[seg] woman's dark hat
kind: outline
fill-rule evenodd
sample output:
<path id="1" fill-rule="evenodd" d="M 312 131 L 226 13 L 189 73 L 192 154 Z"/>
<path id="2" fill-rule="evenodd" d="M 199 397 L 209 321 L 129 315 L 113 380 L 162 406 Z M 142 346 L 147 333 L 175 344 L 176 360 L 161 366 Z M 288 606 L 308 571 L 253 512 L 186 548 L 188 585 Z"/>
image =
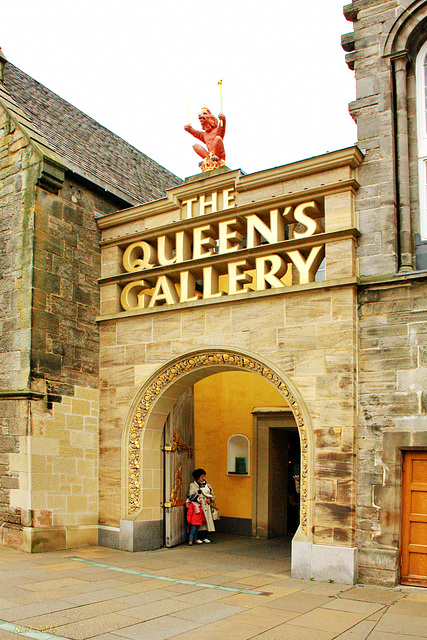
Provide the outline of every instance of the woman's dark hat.
<path id="1" fill-rule="evenodd" d="M 197 481 L 202 475 L 206 475 L 206 471 L 204 469 L 200 468 L 193 471 L 192 475 L 195 480 Z"/>

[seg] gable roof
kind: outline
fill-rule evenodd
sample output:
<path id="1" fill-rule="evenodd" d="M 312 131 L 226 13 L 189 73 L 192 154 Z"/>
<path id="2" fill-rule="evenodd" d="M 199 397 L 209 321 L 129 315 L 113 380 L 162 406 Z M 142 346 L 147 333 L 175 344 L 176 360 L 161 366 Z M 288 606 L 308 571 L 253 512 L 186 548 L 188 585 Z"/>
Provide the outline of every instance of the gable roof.
<path id="1" fill-rule="evenodd" d="M 70 170 L 131 204 L 144 203 L 164 197 L 166 189 L 182 184 L 182 180 L 143 153 L 26 74 L 9 62 L 5 62 L 3 87 L 27 118 L 31 121 L 50 149 L 55 152 Z"/>

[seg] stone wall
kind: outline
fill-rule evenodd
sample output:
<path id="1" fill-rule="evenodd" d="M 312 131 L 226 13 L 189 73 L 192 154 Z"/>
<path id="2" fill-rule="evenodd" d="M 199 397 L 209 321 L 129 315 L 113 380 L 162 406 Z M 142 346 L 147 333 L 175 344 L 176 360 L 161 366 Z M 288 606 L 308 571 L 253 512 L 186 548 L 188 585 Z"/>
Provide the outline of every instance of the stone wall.
<path id="1" fill-rule="evenodd" d="M 94 214 L 104 215 L 118 209 L 120 202 L 103 194 L 69 174 L 56 194 L 37 185 L 43 170 L 43 159 L 7 112 L 0 113 L 0 170 L 1 202 L 0 257 L 2 272 L 0 303 L 2 309 L 0 355 L 0 519 L 3 524 L 0 537 L 3 543 L 30 551 L 36 551 L 96 541 L 98 474 L 98 385 L 99 334 L 96 319 L 99 309 L 98 279 L 100 272 L 99 235 Z"/>
<path id="2" fill-rule="evenodd" d="M 426 8 L 422 2 L 414 3 L 409 0 L 354 0 L 344 10 L 346 17 L 354 23 L 354 32 L 343 36 L 343 47 L 348 53 L 346 59 L 356 78 L 356 100 L 350 104 L 350 112 L 356 121 L 358 130 L 358 144 L 366 155 L 360 173 L 361 188 L 356 201 L 362 235 L 359 246 L 361 276 L 379 273 L 393 273 L 399 268 L 426 268 L 426 250 L 416 236 L 420 233 L 416 100 L 415 69 L 416 56 L 425 39 Z"/>
<path id="3" fill-rule="evenodd" d="M 39 188 L 36 205 L 34 263 L 33 324 L 33 337 L 31 371 L 32 380 L 45 381 L 48 403 L 59 401 L 60 396 L 73 395 L 74 384 L 96 388 L 98 384 L 98 329 L 95 320 L 99 310 L 99 294 L 97 280 L 100 274 L 100 259 L 99 238 L 94 212 L 106 214 L 116 209 L 113 204 L 91 192 L 78 182 L 67 179 L 58 195 Z"/>
<path id="4" fill-rule="evenodd" d="M 356 339 L 355 294 L 353 287 L 339 287 L 326 290 L 317 290 L 206 305 L 202 307 L 176 310 L 101 322 L 100 469 L 100 523 L 118 527 L 122 512 L 120 488 L 122 465 L 127 462 L 121 458 L 123 432 L 128 422 L 133 399 L 145 381 L 160 367 L 173 358 L 197 348 L 221 346 L 253 353 L 276 366 L 288 376 L 300 391 L 313 418 L 314 467 L 309 470 L 314 487 L 315 499 L 313 527 L 309 537 L 318 543 L 347 546 L 354 545 L 354 486 L 355 352 Z M 147 520 L 161 519 L 161 487 L 148 484 L 144 466 L 150 469 L 160 465 L 160 439 L 151 447 L 145 438 L 142 469 L 143 507 L 138 517 Z M 157 456 L 154 462 L 149 457 Z"/>
<path id="5" fill-rule="evenodd" d="M 416 234 L 420 231 L 419 210 L 415 84 L 415 58 L 425 39 L 427 16 L 427 3 L 407 0 L 355 0 L 343 10 L 348 19 L 354 22 L 354 32 L 343 37 L 343 47 L 348 53 L 346 58 L 356 77 L 356 101 L 350 104 L 350 111 L 357 122 L 359 145 L 366 153 L 359 172 L 360 188 L 356 196 L 356 209 L 359 215 L 359 227 L 362 234 L 357 251 L 360 265 L 361 285 L 359 292 L 359 364 L 358 383 L 359 411 L 357 447 L 358 454 L 356 539 L 359 550 L 359 579 L 365 582 L 395 584 L 399 579 L 399 563 L 402 493 L 402 450 L 414 448 L 427 448 L 427 424 L 425 392 L 427 379 L 426 344 L 426 275 L 421 273 L 410 275 L 413 268 L 423 268 L 416 251 Z"/>
<path id="6" fill-rule="evenodd" d="M 19 486 L 10 491 L 11 504 L 24 510 L 30 517 L 22 524 L 34 528 L 31 532 L 25 531 L 15 534 L 15 542 L 10 531 L 5 542 L 32 551 L 75 546 L 84 543 L 96 543 L 98 493 L 98 383 L 99 335 L 96 319 L 99 308 L 98 278 L 100 273 L 99 237 L 94 213 L 104 214 L 116 209 L 116 203 L 98 195 L 80 182 L 68 177 L 57 194 L 38 188 L 35 207 L 31 372 L 31 389 L 40 393 L 40 399 L 31 399 L 28 434 L 20 439 L 20 455 L 10 455 L 10 470 L 19 476 Z"/>
<path id="7" fill-rule="evenodd" d="M 350 112 L 357 124 L 358 144 L 365 154 L 365 158 L 359 170 L 359 180 L 361 185 L 356 200 L 356 209 L 359 219 L 359 229 L 362 235 L 358 247 L 358 253 L 361 275 L 371 275 L 377 273 L 394 273 L 397 269 L 397 260 L 398 244 L 396 225 L 396 197 L 394 179 L 394 161 L 392 77 L 390 71 L 390 61 L 382 59 L 381 52 L 384 36 L 391 22 L 396 18 L 401 2 L 397 0 L 355 0 L 345 11 L 346 16 L 354 21 L 354 32 L 343 38 L 343 46 L 348 53 L 346 57 L 348 65 L 355 71 L 356 83 L 356 101 L 350 104 Z"/>
<path id="8" fill-rule="evenodd" d="M 427 285 L 425 276 L 415 280 L 408 277 L 406 281 L 386 283 L 364 287 L 360 293 L 359 399 L 360 411 L 358 430 L 358 475 L 357 542 L 359 549 L 359 579 L 366 582 L 395 584 L 398 579 L 401 511 L 401 451 L 415 447 L 427 447 L 427 306 L 426 301 Z"/>
<path id="9" fill-rule="evenodd" d="M 10 492 L 11 504 L 21 509 L 28 518 L 20 523 L 30 529 L 7 526 L 3 527 L 3 543 L 28 551 L 44 551 L 57 548 L 64 548 L 97 542 L 97 514 L 98 498 L 97 494 L 98 458 L 98 390 L 74 385 L 72 396 L 64 396 L 49 409 L 44 399 L 31 401 L 31 435 L 20 437 L 19 453 L 10 453 L 10 468 L 20 481 Z"/>
<path id="10" fill-rule="evenodd" d="M 2 287 L 0 292 L 1 318 L 0 369 L 0 389 L 21 390 L 27 387 L 30 369 L 31 294 L 33 254 L 33 235 L 34 213 L 36 193 L 35 180 L 39 162 L 26 138 L 7 113 L 0 108 L 0 187 L 1 193 L 0 216 L 0 264 L 2 275 Z"/>
<path id="11" fill-rule="evenodd" d="M 26 514 L 21 514 L 21 507 L 17 505 L 11 505 L 10 498 L 10 491 L 19 488 L 19 473 L 10 467 L 10 455 L 20 455 L 20 438 L 25 436 L 27 432 L 29 412 L 29 402 L 26 398 L 20 399 L 6 399 L 2 398 L 0 401 L 0 522 L 6 522 L 16 525 L 21 525 L 21 519 L 26 521 Z"/>
<path id="12" fill-rule="evenodd" d="M 0 520 L 18 524 L 22 518 L 20 508 L 10 505 L 10 490 L 18 487 L 18 476 L 9 467 L 9 453 L 19 453 L 19 439 L 27 433 L 29 410 L 28 399 L 20 393 L 28 387 L 30 371 L 32 271 L 33 255 L 33 229 L 36 192 L 35 179 L 38 169 L 38 159 L 34 154 L 28 140 L 7 113 L 0 107 L 0 268 L 2 276 L 0 295 L 0 502 Z"/>

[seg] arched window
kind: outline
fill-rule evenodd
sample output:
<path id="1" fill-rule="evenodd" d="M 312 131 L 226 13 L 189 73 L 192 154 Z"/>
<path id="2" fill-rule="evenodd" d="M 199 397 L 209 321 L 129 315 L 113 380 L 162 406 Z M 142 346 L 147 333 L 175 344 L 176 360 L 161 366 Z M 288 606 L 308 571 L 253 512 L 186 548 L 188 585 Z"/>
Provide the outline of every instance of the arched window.
<path id="1" fill-rule="evenodd" d="M 235 434 L 229 438 L 227 448 L 227 471 L 228 475 L 249 475 L 250 471 L 250 444 L 249 440 L 245 435 Z"/>
<path id="2" fill-rule="evenodd" d="M 418 148 L 419 183 L 420 195 L 420 231 L 422 240 L 427 240 L 427 41 L 418 53 L 416 64 L 417 107 L 417 126 Z"/>

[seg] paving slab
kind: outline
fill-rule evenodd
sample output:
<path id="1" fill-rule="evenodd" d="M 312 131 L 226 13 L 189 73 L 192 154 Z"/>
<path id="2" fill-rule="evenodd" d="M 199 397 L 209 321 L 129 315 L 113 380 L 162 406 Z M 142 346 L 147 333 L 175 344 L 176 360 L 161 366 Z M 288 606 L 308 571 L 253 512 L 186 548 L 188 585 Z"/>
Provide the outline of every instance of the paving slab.
<path id="1" fill-rule="evenodd" d="M 364 620 L 345 632 L 337 636 L 335 640 L 365 640 L 371 638 L 370 634 L 375 627 L 375 621 Z"/>
<path id="2" fill-rule="evenodd" d="M 229 603 L 229 598 L 226 594 L 227 592 L 217 590 L 213 589 L 203 589 L 196 592 L 189 594 L 175 595 L 176 599 L 196 605 L 202 605 L 220 600 Z"/>
<path id="3" fill-rule="evenodd" d="M 257 574 L 257 575 L 239 579 L 235 579 L 235 583 L 242 585 L 246 585 L 250 587 L 259 587 L 269 585 L 273 583 L 277 582 L 277 578 L 273 576 L 273 577 L 264 576 Z M 228 577 L 229 580 L 229 574 Z"/>
<path id="4" fill-rule="evenodd" d="M 331 640 L 337 636 L 334 632 L 330 632 L 311 629 L 302 629 L 290 623 L 286 623 L 261 633 L 255 636 L 251 636 L 251 640 Z"/>
<path id="5" fill-rule="evenodd" d="M 10 622 L 12 622 L 33 617 L 39 615 L 44 615 L 72 608 L 75 606 L 68 602 L 58 599 L 54 599 L 43 602 L 24 605 L 16 607 L 16 606 L 1 612 L 1 618 Z"/>
<path id="6" fill-rule="evenodd" d="M 294 587 L 278 586 L 274 583 L 269 585 L 268 586 L 268 595 L 269 601 L 271 601 L 288 595 L 297 593 L 301 591 L 301 590 Z"/>
<path id="7" fill-rule="evenodd" d="M 417 636 L 398 633 L 392 633 L 382 632 L 375 629 L 369 636 L 368 640 L 414 640 Z"/>
<path id="8" fill-rule="evenodd" d="M 12 601 L 14 600 L 9 600 L 5 598 L 0 597 L 0 611 L 5 610 L 3 609 L 13 608 L 15 605 L 16 604 Z"/>
<path id="9" fill-rule="evenodd" d="M 137 619 L 140 621 L 144 621 L 149 620 L 167 615 L 178 612 L 184 609 L 190 609 L 193 607 L 190 603 L 177 600 L 171 598 L 158 601 L 133 607 L 126 607 L 126 615 Z"/>
<path id="10" fill-rule="evenodd" d="M 331 600 L 328 596 L 319 596 L 297 592 L 281 598 L 277 599 L 272 602 L 266 602 L 264 605 L 275 609 L 281 609 L 303 613 L 322 606 Z"/>
<path id="11" fill-rule="evenodd" d="M 58 627 L 73 622 L 84 620 L 89 620 L 103 615 L 107 613 L 113 613 L 121 611 L 128 608 L 125 604 L 115 601 L 104 602 L 64 609 L 47 613 L 40 614 L 36 616 L 27 616 L 16 621 L 17 623 L 22 625 L 26 624 L 32 627 L 47 626 Z"/>
<path id="12" fill-rule="evenodd" d="M 109 579 L 107 580 L 100 580 L 92 582 L 90 581 L 84 581 L 77 585 L 68 586 L 61 589 L 60 594 L 63 597 L 67 597 L 82 594 L 102 591 L 110 589 L 120 590 L 127 594 L 128 590 L 128 587 L 119 581 Z"/>
<path id="13" fill-rule="evenodd" d="M 202 607 L 198 606 L 189 608 L 184 611 L 174 613 L 174 616 L 180 618 L 193 620 L 202 624 L 208 624 L 234 615 L 244 610 L 242 607 L 234 606 L 221 602 L 212 602 L 206 607 Z"/>
<path id="14" fill-rule="evenodd" d="M 367 620 L 376 621 L 380 620 L 384 614 L 387 609 L 388 608 L 384 609 L 385 608 L 381 609 L 377 612 L 368 616 Z"/>
<path id="15" fill-rule="evenodd" d="M 218 535 L 213 545 L 203 545 L 197 554 L 186 545 L 173 549 L 160 549 L 153 552 L 128 553 L 99 547 L 32 555 L 0 547 L 0 626 L 0 640 L 18 636 L 12 632 L 16 623 L 31 626 L 51 626 L 58 631 L 50 638 L 40 635 L 38 640 L 122 640 L 134 638 L 140 640 L 163 640 L 168 638 L 201 640 L 328 640 L 427 640 L 427 590 L 415 587 L 382 588 L 369 585 L 344 585 L 291 578 L 288 570 L 289 556 L 283 553 L 283 542 L 240 539 Z M 211 585 L 205 588 L 195 584 L 184 584 L 182 580 Z M 222 589 L 226 585 L 241 591 L 231 592 Z M 116 569 L 125 569 L 150 575 L 139 575 Z M 86 560 L 87 564 L 72 559 L 77 557 Z M 262 591 L 264 595 L 243 592 Z"/>
<path id="16" fill-rule="evenodd" d="M 377 602 L 383 604 L 391 604 L 402 598 L 403 596 L 402 592 L 390 589 L 390 588 L 373 587 L 361 585 L 358 585 L 346 591 L 346 598 L 351 599 L 370 602 Z"/>
<path id="17" fill-rule="evenodd" d="M 204 626 L 184 634 L 173 636 L 176 640 L 224 640 L 225 637 L 228 640 L 248 640 L 255 637 L 259 628 L 254 626 L 241 623 L 238 626 L 229 620 L 222 620 Z M 138 640 L 140 640 L 145 636 L 141 636 Z M 146 637 L 152 640 L 150 636 Z"/>
<path id="18" fill-rule="evenodd" d="M 199 629 L 202 625 L 191 620 L 184 620 L 169 616 L 165 616 L 120 629 L 117 633 L 116 638 L 126 638 L 132 640 L 165 640 L 177 636 L 191 638 L 191 631 L 195 629 Z M 200 640 L 201 637 L 206 639 L 211 637 L 203 633 L 202 637 L 199 632 L 199 635 L 193 636 Z"/>
<path id="19" fill-rule="evenodd" d="M 343 598 L 337 598 L 321 606 L 321 608 L 343 611 L 370 616 L 379 611 L 384 611 L 386 606 L 376 603 L 371 603 L 364 601 L 350 600 Z"/>
<path id="20" fill-rule="evenodd" d="M 120 596 L 115 598 L 117 600 L 126 604 L 129 608 L 134 606 L 138 606 L 154 602 L 163 600 L 167 598 L 171 598 L 182 599 L 180 595 L 175 593 L 169 589 L 158 589 L 152 591 L 129 595 Z"/>
<path id="21" fill-rule="evenodd" d="M 75 595 L 66 596 L 63 598 L 64 602 L 68 602 L 72 606 L 74 606 L 90 604 L 107 600 L 129 597 L 125 590 L 111 588 L 109 589 L 103 589 Z"/>
<path id="22" fill-rule="evenodd" d="M 403 599 L 395 603 L 393 607 L 393 614 L 401 615 L 410 616 L 422 617 L 427 618 L 427 600 L 423 601 L 411 600 L 407 598 Z M 425 623 L 427 627 L 427 619 Z"/>
<path id="23" fill-rule="evenodd" d="M 182 594 L 192 593 L 197 592 L 200 588 L 200 587 L 193 585 L 182 584 L 176 583 L 171 583 L 167 585 L 167 590 L 171 592 Z"/>
<path id="24" fill-rule="evenodd" d="M 331 583 L 315 583 L 314 585 L 304 589 L 304 593 L 308 594 L 319 595 L 325 595 L 330 596 L 339 595 L 344 593 L 353 587 L 346 585 Z"/>
<path id="25" fill-rule="evenodd" d="M 306 628 L 315 629 L 323 631 L 332 631 L 336 634 L 342 633 L 360 622 L 364 618 L 361 615 L 342 611 L 334 611 L 333 616 L 330 610 L 326 609 L 316 609 L 315 611 L 311 611 L 300 616 L 291 622 L 295 625 Z"/>
<path id="26" fill-rule="evenodd" d="M 150 592 L 148 591 L 167 589 L 168 583 L 163 581 L 152 579 L 154 580 L 141 583 L 134 583 L 130 584 L 126 583 L 122 583 L 120 588 L 124 591 L 128 593 L 137 593 Z"/>
<path id="27" fill-rule="evenodd" d="M 409 601 L 414 601 L 423 602 L 427 604 L 427 589 L 423 588 L 419 588 L 418 587 L 417 592 L 412 592 L 405 594 L 405 599 Z"/>
<path id="28" fill-rule="evenodd" d="M 386 632 L 403 635 L 404 634 L 418 638 L 427 638 L 427 620 L 425 616 L 398 615 L 393 613 L 393 608 L 385 614 L 377 624 L 376 631 Z"/>
<path id="29" fill-rule="evenodd" d="M 28 581 L 20 586 L 21 589 L 32 591 L 49 591 L 53 590 L 58 591 L 65 587 L 83 584 L 83 580 L 69 577 L 71 578 L 61 578 L 50 580 L 41 581 L 29 582 Z"/>
<path id="30" fill-rule="evenodd" d="M 264 630 L 273 628 L 298 616 L 298 613 L 294 612 L 279 610 L 275 610 L 273 616 L 270 608 L 258 606 L 244 611 L 235 615 L 230 618 L 236 625 L 245 624 L 249 624 Z"/>
<path id="31" fill-rule="evenodd" d="M 64 625 L 58 626 L 58 634 L 71 640 L 85 640 L 99 634 L 106 632 L 110 632 L 118 629 L 127 628 L 134 623 L 135 619 L 115 612 L 80 621 Z"/>
<path id="32" fill-rule="evenodd" d="M 251 608 L 257 606 L 263 606 L 268 602 L 272 602 L 272 600 L 268 600 L 269 596 L 247 594 L 243 593 L 239 593 L 223 598 L 222 602 L 232 605 L 239 606 L 245 608 Z"/>

